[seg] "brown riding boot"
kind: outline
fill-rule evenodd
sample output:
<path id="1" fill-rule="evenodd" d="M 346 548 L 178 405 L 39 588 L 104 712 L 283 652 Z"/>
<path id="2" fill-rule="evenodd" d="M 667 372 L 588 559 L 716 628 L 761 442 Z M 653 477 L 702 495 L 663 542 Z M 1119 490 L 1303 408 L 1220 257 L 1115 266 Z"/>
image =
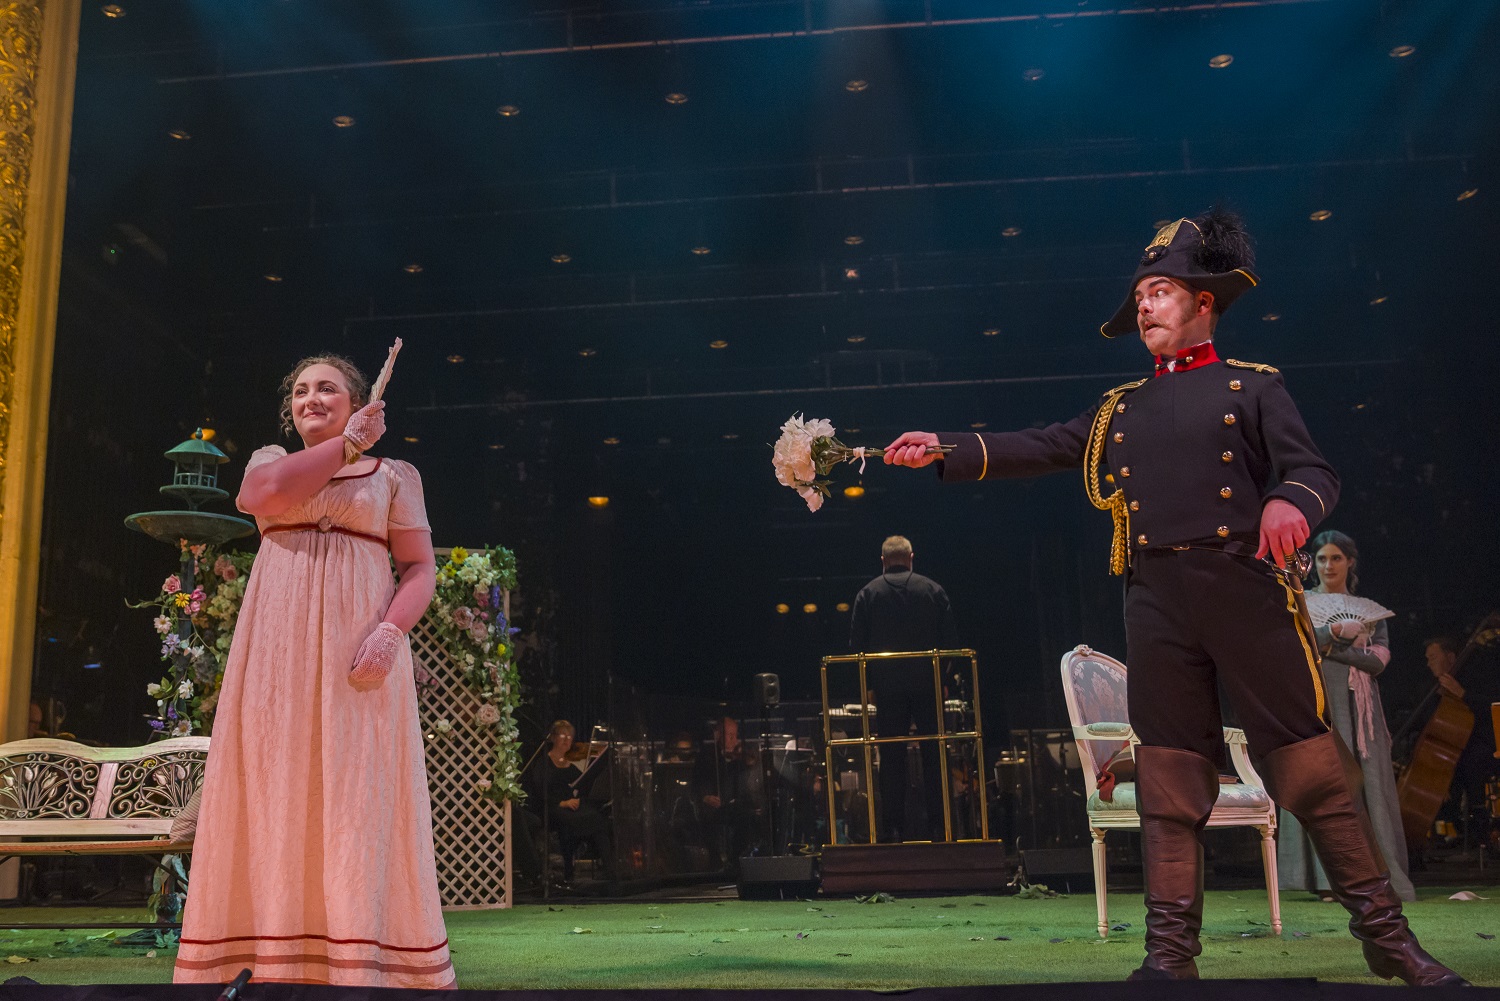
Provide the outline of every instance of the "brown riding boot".
<path id="1" fill-rule="evenodd" d="M 1401 901 L 1390 884 L 1388 867 L 1377 845 L 1362 800 L 1363 775 L 1356 760 L 1335 731 L 1277 749 L 1265 756 L 1260 769 L 1273 800 L 1297 817 L 1307 831 L 1326 872 L 1334 896 L 1351 915 L 1350 930 L 1361 943 L 1369 970 L 1386 980 L 1396 977 L 1413 986 L 1469 985 L 1466 980 L 1434 959 L 1419 945 L 1402 912 Z"/>
<path id="2" fill-rule="evenodd" d="M 1203 855 L 1200 835 L 1219 793 L 1217 766 L 1202 756 L 1187 750 L 1140 745 L 1135 748 L 1137 808 L 1141 818 L 1143 862 L 1146 890 L 1146 959 L 1128 980 L 1171 979 L 1198 979 L 1195 957 L 1202 951 L 1199 939 L 1203 908 Z"/>

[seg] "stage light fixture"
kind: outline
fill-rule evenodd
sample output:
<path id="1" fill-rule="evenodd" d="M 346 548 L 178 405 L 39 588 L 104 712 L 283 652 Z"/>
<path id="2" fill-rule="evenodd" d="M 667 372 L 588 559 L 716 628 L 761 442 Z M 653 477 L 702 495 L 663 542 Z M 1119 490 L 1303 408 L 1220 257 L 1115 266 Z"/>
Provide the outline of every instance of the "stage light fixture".
<path id="1" fill-rule="evenodd" d="M 585 347 L 578 350 L 578 354 L 582 357 L 587 358 L 593 357 L 597 355 L 597 349 L 590 347 Z"/>
<path id="2" fill-rule="evenodd" d="M 500 443 L 492 443 L 487 447 L 491 450 L 501 450 L 505 448 L 504 444 Z"/>
<path id="3" fill-rule="evenodd" d="M 728 432 L 721 435 L 722 439 L 728 441 L 738 440 L 739 436 L 738 433 Z"/>
<path id="4" fill-rule="evenodd" d="M 1275 322 L 1281 320 L 1281 315 L 1274 312 L 1263 314 L 1262 320 L 1266 322 Z"/>
<path id="5" fill-rule="evenodd" d="M 843 276 L 845 280 L 858 280 L 860 276 L 859 270 L 856 268 L 851 266 L 843 268 Z"/>
<path id="6" fill-rule="evenodd" d="M 696 256 L 707 256 L 712 252 L 710 247 L 703 245 L 698 245 L 691 248 L 691 253 Z"/>
<path id="7" fill-rule="evenodd" d="M 1382 304 L 1388 301 L 1388 295 L 1380 295 L 1370 300 L 1370 306 Z"/>
<path id="8" fill-rule="evenodd" d="M 987 422 L 983 421 L 970 422 L 971 429 L 981 429 L 987 427 Z"/>
<path id="9" fill-rule="evenodd" d="M 610 502 L 610 497 L 603 495 L 592 495 L 587 498 L 588 504 L 592 507 L 599 509 L 607 507 Z"/>
<path id="10" fill-rule="evenodd" d="M 415 436 L 404 436 L 403 440 L 408 443 L 414 444 L 419 442 L 419 437 Z"/>
<path id="11" fill-rule="evenodd" d="M 568 253 L 562 252 L 552 254 L 550 260 L 556 264 L 564 264 L 570 262 L 572 259 Z"/>
<path id="12" fill-rule="evenodd" d="M 186 129 L 176 128 L 168 131 L 169 137 L 178 140 L 187 140 L 191 139 L 191 135 Z"/>
<path id="13" fill-rule="evenodd" d="M 617 445 L 620 443 L 621 439 L 615 436 L 608 436 L 603 439 L 603 443 L 607 445 Z"/>
<path id="14" fill-rule="evenodd" d="M 107 18 L 117 19 L 126 16 L 126 11 L 121 5 L 112 3 L 104 5 L 100 10 Z"/>
<path id="15" fill-rule="evenodd" d="M 454 353 L 447 356 L 447 361 L 452 364 L 462 364 L 465 360 L 464 356 Z"/>
<path id="16" fill-rule="evenodd" d="M 849 246 L 856 246 L 860 245 L 864 242 L 864 238 L 862 236 L 855 234 L 845 236 L 843 242 Z"/>
<path id="17" fill-rule="evenodd" d="M 1462 191 L 1456 198 L 1457 201 L 1463 201 L 1468 200 L 1476 196 L 1479 192 L 1479 188 L 1473 188 Z"/>
<path id="18" fill-rule="evenodd" d="M 1394 46 L 1388 53 L 1391 58 L 1405 58 L 1413 55 L 1416 50 L 1414 46 L 1407 44 Z"/>
<path id="19" fill-rule="evenodd" d="M 283 279 L 279 273 L 269 272 L 263 275 L 264 280 L 273 283 L 280 283 Z"/>
<path id="20" fill-rule="evenodd" d="M 854 434 L 860 433 L 862 429 L 859 427 L 849 427 L 845 429 L 847 433 Z"/>
<path id="21" fill-rule="evenodd" d="M 1310 221 L 1325 221 L 1331 218 L 1333 214 L 1331 210 L 1325 209 L 1318 209 L 1309 214 Z"/>
<path id="22" fill-rule="evenodd" d="M 839 602 L 836 606 L 836 610 L 841 613 L 848 613 L 850 610 L 850 605 L 846 602 Z"/>
<path id="23" fill-rule="evenodd" d="M 424 268 L 420 263 L 412 262 L 405 265 L 402 269 L 407 273 L 413 275 L 423 272 Z"/>
<path id="24" fill-rule="evenodd" d="M 866 491 L 862 485 L 855 484 L 847 486 L 843 489 L 844 496 L 848 498 L 855 499 L 862 497 Z"/>
<path id="25" fill-rule="evenodd" d="M 1234 60 L 1233 55 L 1225 53 L 1216 55 L 1209 60 L 1210 67 L 1217 69 L 1225 68 L 1232 64 Z"/>
<path id="26" fill-rule="evenodd" d="M 851 344 L 857 344 L 865 342 L 867 339 L 867 335 L 857 334 L 851 334 L 846 337 L 846 341 Z"/>
<path id="27" fill-rule="evenodd" d="M 688 102 L 689 98 L 685 93 L 674 91 L 666 94 L 664 99 L 667 103 L 675 106 L 679 106 Z"/>
<path id="28" fill-rule="evenodd" d="M 1000 333 L 1000 329 L 996 327 L 982 329 L 982 335 L 986 337 L 997 337 Z"/>
<path id="29" fill-rule="evenodd" d="M 775 611 L 779 614 L 788 614 L 790 611 L 790 606 L 785 603 L 779 603 L 775 605 Z"/>
<path id="30" fill-rule="evenodd" d="M 1021 235 L 1022 231 L 1019 227 L 1011 226 L 1002 230 L 1002 236 L 1009 238 Z"/>
<path id="31" fill-rule="evenodd" d="M 721 339 L 717 339 L 710 342 L 709 345 L 712 349 L 719 350 L 727 349 L 728 344 L 727 340 Z"/>
<path id="32" fill-rule="evenodd" d="M 1037 82 L 1045 76 L 1045 71 L 1037 67 L 1031 67 L 1022 71 L 1022 78 L 1028 82 Z"/>
<path id="33" fill-rule="evenodd" d="M 338 115 L 331 120 L 335 126 L 342 129 L 352 127 L 356 121 L 354 117 L 347 115 Z"/>
<path id="34" fill-rule="evenodd" d="M 860 79 L 851 79 L 845 85 L 845 89 L 852 93 L 858 93 L 866 91 L 869 86 L 868 80 Z"/>
<path id="35" fill-rule="evenodd" d="M 805 614 L 815 614 L 818 610 L 818 606 L 814 603 L 809 602 L 803 605 L 802 609 Z"/>
<path id="36" fill-rule="evenodd" d="M 497 111 L 498 116 L 509 118 L 518 116 L 521 112 L 517 106 L 510 104 L 498 106 Z"/>

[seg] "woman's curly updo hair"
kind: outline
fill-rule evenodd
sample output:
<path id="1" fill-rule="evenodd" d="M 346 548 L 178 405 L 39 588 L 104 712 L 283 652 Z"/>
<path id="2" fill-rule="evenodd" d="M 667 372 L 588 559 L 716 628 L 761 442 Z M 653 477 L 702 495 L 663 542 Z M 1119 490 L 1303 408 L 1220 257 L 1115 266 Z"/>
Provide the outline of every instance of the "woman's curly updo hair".
<path id="1" fill-rule="evenodd" d="M 349 359 L 339 355 L 323 354 L 304 358 L 295 365 L 293 369 L 281 382 L 282 403 L 280 414 L 283 434 L 288 435 L 293 433 L 292 405 L 295 386 L 302 373 L 311 366 L 321 364 L 335 368 L 342 374 L 351 397 L 352 408 L 357 411 L 368 402 L 369 380 Z"/>
<path id="2" fill-rule="evenodd" d="M 1315 557 L 1320 549 L 1327 545 L 1333 545 L 1341 551 L 1348 561 L 1349 568 L 1346 574 L 1346 586 L 1349 594 L 1355 594 L 1358 583 L 1358 577 L 1354 570 L 1359 558 L 1358 549 L 1354 539 L 1346 534 L 1335 530 L 1326 530 L 1317 534 L 1312 540 L 1310 548 Z M 1321 580 L 1315 569 L 1314 576 Z"/>

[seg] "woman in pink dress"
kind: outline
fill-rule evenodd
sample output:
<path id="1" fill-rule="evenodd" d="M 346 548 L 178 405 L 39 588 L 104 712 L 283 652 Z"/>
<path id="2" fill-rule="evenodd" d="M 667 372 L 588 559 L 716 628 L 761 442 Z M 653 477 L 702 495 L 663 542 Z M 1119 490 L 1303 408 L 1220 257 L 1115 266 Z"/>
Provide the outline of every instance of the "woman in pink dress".
<path id="1" fill-rule="evenodd" d="M 258 980 L 411 988 L 453 987 L 454 979 L 437 889 L 428 789 L 407 632 L 420 620 L 433 595 L 436 572 L 420 477 L 407 462 L 367 457 L 345 465 L 345 441 L 364 453 L 384 434 L 383 402 L 367 403 L 368 383 L 351 363 L 335 356 L 302 360 L 284 382 L 283 418 L 293 425 L 306 447 L 290 454 L 277 445 L 261 448 L 248 461 L 237 506 L 257 519 L 263 538 L 230 650 L 207 768 L 183 931 L 174 981 L 224 983 L 249 966 Z"/>

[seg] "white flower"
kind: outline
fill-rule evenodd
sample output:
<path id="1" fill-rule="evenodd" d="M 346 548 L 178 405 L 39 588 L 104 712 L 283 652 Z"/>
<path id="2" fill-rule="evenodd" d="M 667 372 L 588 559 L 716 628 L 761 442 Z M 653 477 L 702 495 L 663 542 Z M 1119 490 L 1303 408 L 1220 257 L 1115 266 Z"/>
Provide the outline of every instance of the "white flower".
<path id="1" fill-rule="evenodd" d="M 451 731 L 452 725 L 450 721 L 446 718 L 441 718 L 434 723 L 433 729 L 439 733 L 445 734 Z"/>
<path id="2" fill-rule="evenodd" d="M 178 696 L 185 699 L 193 697 L 193 684 L 191 679 L 184 679 L 177 688 Z"/>
<path id="3" fill-rule="evenodd" d="M 785 486 L 794 487 L 811 482 L 816 478 L 817 472 L 812 456 L 812 442 L 820 436 L 831 436 L 836 432 L 830 421 L 823 419 L 804 421 L 801 415 L 795 415 L 782 426 L 782 434 L 774 446 L 773 455 L 773 464 L 778 482 Z"/>
<path id="4" fill-rule="evenodd" d="M 158 616 L 153 621 L 154 628 L 160 634 L 164 635 L 171 630 L 171 621 L 165 616 Z"/>
<path id="5" fill-rule="evenodd" d="M 192 722 L 188 719 L 184 718 L 178 720 L 171 730 L 171 735 L 175 737 L 188 736 L 192 730 Z"/>
<path id="6" fill-rule="evenodd" d="M 166 687 L 158 683 L 149 683 L 146 688 L 148 695 L 154 699 L 160 699 L 168 690 Z"/>

